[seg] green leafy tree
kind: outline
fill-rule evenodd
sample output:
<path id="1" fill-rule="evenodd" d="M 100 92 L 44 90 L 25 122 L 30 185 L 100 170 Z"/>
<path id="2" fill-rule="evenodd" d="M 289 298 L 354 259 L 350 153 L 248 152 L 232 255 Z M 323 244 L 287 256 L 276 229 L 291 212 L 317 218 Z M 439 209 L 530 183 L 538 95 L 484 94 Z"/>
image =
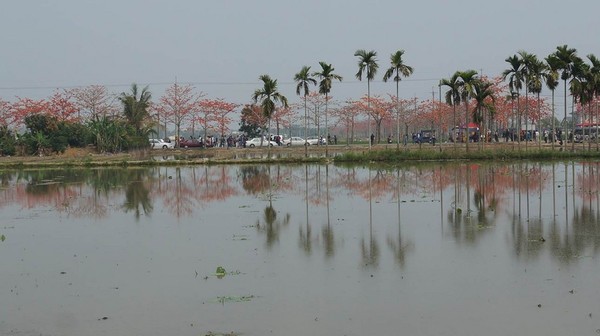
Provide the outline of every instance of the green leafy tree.
<path id="1" fill-rule="evenodd" d="M 49 151 L 62 152 L 67 148 L 67 139 L 59 133 L 59 122 L 57 118 L 46 114 L 33 114 L 25 117 L 24 121 L 28 132 L 23 135 L 23 140 L 29 154 L 40 155 L 46 155 Z"/>
<path id="2" fill-rule="evenodd" d="M 9 129 L 7 125 L 0 125 L 0 156 L 8 155 L 12 156 L 16 154 L 16 138 L 14 133 Z"/>
<path id="3" fill-rule="evenodd" d="M 363 73 L 366 73 L 367 85 L 367 102 L 368 108 L 370 111 L 370 82 L 374 79 L 378 69 L 377 58 L 376 59 L 377 53 L 372 50 L 367 52 L 366 50 L 360 49 L 355 52 L 354 56 L 358 56 L 358 71 L 355 76 L 360 81 L 362 81 Z M 368 135 L 370 136 L 371 133 L 370 128 L 371 123 L 369 114 L 367 114 L 368 120 Z M 371 141 L 369 141 L 369 150 L 371 147 Z M 377 141 L 379 144 L 380 138 L 379 140 L 379 133 Z"/>
<path id="4" fill-rule="evenodd" d="M 250 138 L 257 137 L 261 135 L 266 127 L 266 119 L 260 110 L 261 108 L 253 104 L 251 105 L 246 105 L 242 108 L 241 112 L 241 116 L 240 125 L 239 131 L 243 132 Z"/>
<path id="5" fill-rule="evenodd" d="M 400 122 L 399 91 L 399 83 L 402 77 L 409 77 L 413 73 L 413 69 L 411 66 L 404 64 L 403 56 L 405 51 L 403 50 L 399 50 L 390 55 L 390 67 L 386 71 L 383 77 L 383 81 L 386 82 L 392 77 L 396 83 L 396 96 L 397 138 L 397 149 L 399 149 L 400 139 Z"/>
<path id="6" fill-rule="evenodd" d="M 263 115 L 267 118 L 268 122 L 268 128 L 270 132 L 270 126 L 271 118 L 276 108 L 276 104 L 279 103 L 284 107 L 288 108 L 288 103 L 287 98 L 278 91 L 277 84 L 277 80 L 272 78 L 268 75 L 260 75 L 259 79 L 263 82 L 262 88 L 256 90 L 253 95 L 252 98 L 255 103 L 258 103 L 260 100 L 260 106 L 262 110 Z"/>
<path id="7" fill-rule="evenodd" d="M 127 148 L 127 139 L 129 131 L 126 123 L 118 119 L 113 119 L 106 116 L 99 116 L 95 119 L 91 119 L 88 123 L 88 127 L 91 141 L 96 147 L 97 151 L 102 153 L 107 152 L 115 153 Z"/>
<path id="8" fill-rule="evenodd" d="M 129 125 L 133 128 L 134 134 L 130 135 L 129 143 L 131 147 L 148 147 L 148 135 L 157 133 L 153 128 L 149 110 L 152 96 L 147 85 L 140 92 L 136 83 L 131 85 L 131 93 L 126 93 L 124 92 L 118 97 L 123 106 L 123 115 Z"/>

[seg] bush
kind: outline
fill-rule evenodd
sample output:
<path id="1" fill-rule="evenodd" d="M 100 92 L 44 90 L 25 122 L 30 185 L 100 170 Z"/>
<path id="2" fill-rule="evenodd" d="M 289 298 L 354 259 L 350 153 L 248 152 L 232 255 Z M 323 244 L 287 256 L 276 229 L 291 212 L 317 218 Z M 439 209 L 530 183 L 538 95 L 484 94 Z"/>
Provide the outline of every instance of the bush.
<path id="1" fill-rule="evenodd" d="M 15 155 L 16 151 L 16 140 L 15 136 L 13 132 L 9 130 L 7 126 L 0 126 L 0 156 Z"/>

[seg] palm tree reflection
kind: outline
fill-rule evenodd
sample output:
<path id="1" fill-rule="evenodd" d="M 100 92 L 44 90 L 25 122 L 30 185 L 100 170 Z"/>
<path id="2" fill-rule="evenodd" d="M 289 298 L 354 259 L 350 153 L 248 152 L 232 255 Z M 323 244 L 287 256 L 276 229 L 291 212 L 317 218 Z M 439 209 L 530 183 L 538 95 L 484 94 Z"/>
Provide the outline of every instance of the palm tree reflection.
<path id="1" fill-rule="evenodd" d="M 326 213 L 327 211 L 326 225 L 322 228 L 322 232 L 323 240 L 325 250 L 325 254 L 328 258 L 334 255 L 335 247 L 334 232 L 331 226 L 330 221 L 330 208 L 329 179 L 329 165 L 326 165 L 325 168 L 326 201 Z"/>
<path id="2" fill-rule="evenodd" d="M 308 182 L 308 165 L 304 165 L 304 181 L 305 187 L 304 191 L 305 211 L 305 217 L 306 221 L 304 231 L 302 226 L 299 227 L 299 241 L 300 245 L 306 253 L 310 255 L 312 250 L 312 238 L 311 234 L 312 232 L 309 220 L 309 205 Z"/>
<path id="3" fill-rule="evenodd" d="M 129 177 L 131 182 L 126 186 L 125 195 L 125 201 L 122 207 L 126 213 L 130 211 L 134 212 L 135 219 L 139 220 L 142 213 L 146 216 L 150 216 L 153 210 L 153 205 L 149 189 L 146 185 L 146 177 L 148 170 L 145 169 L 141 170 L 132 170 Z"/>
<path id="4" fill-rule="evenodd" d="M 274 192 L 272 188 L 271 177 L 271 166 L 267 166 L 267 170 L 266 175 L 267 177 L 268 191 L 267 195 L 268 199 L 268 204 L 263 213 L 264 225 L 260 225 L 260 220 L 257 220 L 256 226 L 259 232 L 264 232 L 266 236 L 266 244 L 268 248 L 271 248 L 275 243 L 279 241 L 279 237 L 281 228 L 289 225 L 291 215 L 288 213 L 280 220 L 277 219 L 277 212 L 273 206 L 273 200 Z"/>
<path id="5" fill-rule="evenodd" d="M 373 235 L 372 205 L 372 192 L 371 173 L 371 169 L 369 166 L 368 171 L 369 174 L 368 179 L 369 201 L 369 233 L 368 242 L 366 242 L 364 236 L 361 241 L 361 245 L 362 265 L 365 267 L 377 267 L 380 253 L 380 249 L 376 240 Z"/>
<path id="6" fill-rule="evenodd" d="M 398 226 L 398 233 L 396 237 L 389 235 L 387 238 L 387 244 L 390 249 L 393 253 L 396 263 L 402 268 L 405 264 L 407 252 L 412 249 L 412 244 L 409 242 L 403 242 L 402 233 L 401 206 L 402 202 L 400 197 L 401 193 L 401 176 L 400 171 L 402 170 L 398 168 L 396 171 L 396 192 L 397 204 Z"/>

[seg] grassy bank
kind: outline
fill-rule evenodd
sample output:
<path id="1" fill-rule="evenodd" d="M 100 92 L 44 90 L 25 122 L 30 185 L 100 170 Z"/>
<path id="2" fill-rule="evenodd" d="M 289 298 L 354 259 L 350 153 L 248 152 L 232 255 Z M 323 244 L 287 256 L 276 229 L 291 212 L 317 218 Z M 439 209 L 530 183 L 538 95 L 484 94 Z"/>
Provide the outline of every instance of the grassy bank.
<path id="1" fill-rule="evenodd" d="M 471 145 L 468 151 L 465 146 L 456 146 L 452 144 L 432 145 L 409 145 L 398 148 L 394 145 L 376 145 L 370 149 L 365 145 L 341 145 L 325 147 L 310 147 L 306 153 L 304 147 L 287 148 L 221 149 L 181 149 L 152 151 L 148 150 L 113 154 L 99 154 L 91 150 L 71 149 L 62 154 L 42 157 L 0 157 L 0 168 L 4 169 L 79 167 L 173 166 L 211 164 L 289 163 L 307 163 L 342 162 L 351 163 L 380 162 L 395 163 L 411 161 L 442 161 L 475 160 L 479 161 L 532 160 L 600 159 L 600 152 L 595 148 L 585 149 L 577 146 L 573 151 L 570 146 L 565 147 L 531 146 L 526 147 L 499 143 L 501 144 Z"/>

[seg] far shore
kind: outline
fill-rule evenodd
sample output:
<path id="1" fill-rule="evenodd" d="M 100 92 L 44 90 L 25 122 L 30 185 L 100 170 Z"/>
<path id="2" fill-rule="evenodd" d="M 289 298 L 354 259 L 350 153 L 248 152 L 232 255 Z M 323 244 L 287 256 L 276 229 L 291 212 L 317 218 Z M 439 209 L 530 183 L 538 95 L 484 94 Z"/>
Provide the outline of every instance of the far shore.
<path id="1" fill-rule="evenodd" d="M 69 148 L 63 153 L 44 156 L 8 156 L 0 157 L 0 168 L 56 167 L 133 166 L 249 163 L 290 163 L 313 162 L 368 162 L 372 161 L 391 162 L 427 160 L 496 160 L 519 159 L 573 159 L 577 158 L 600 159 L 600 144 L 595 143 L 575 144 L 568 143 L 561 146 L 557 143 L 553 146 L 547 143 L 538 144 L 534 142 L 526 143 L 501 142 L 499 143 L 469 143 L 468 152 L 466 144 L 443 143 L 439 144 L 407 144 L 377 144 L 370 147 L 366 144 L 318 146 L 311 146 L 305 151 L 305 147 L 241 148 L 231 148 L 138 150 L 118 153 L 97 153 L 94 148 Z"/>

